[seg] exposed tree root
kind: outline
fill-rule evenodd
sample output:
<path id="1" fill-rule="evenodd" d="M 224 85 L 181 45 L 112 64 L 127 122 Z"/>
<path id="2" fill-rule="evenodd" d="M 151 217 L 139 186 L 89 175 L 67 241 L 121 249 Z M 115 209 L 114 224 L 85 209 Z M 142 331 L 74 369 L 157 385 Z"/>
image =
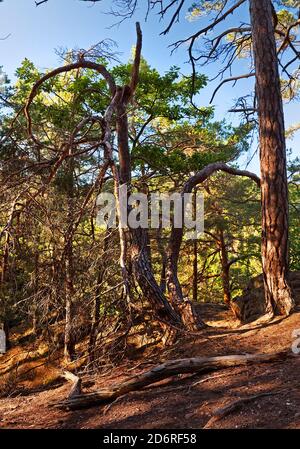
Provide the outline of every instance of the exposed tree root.
<path id="1" fill-rule="evenodd" d="M 280 391 L 276 391 L 274 392 L 265 392 L 258 394 L 238 399 L 225 406 L 221 408 L 216 409 L 213 413 L 213 416 L 212 416 L 204 427 L 204 429 L 209 429 L 216 422 L 227 416 L 229 414 L 239 410 L 242 406 L 259 398 L 275 395 L 276 395 L 280 393 Z"/>
<path id="2" fill-rule="evenodd" d="M 57 408 L 71 410 L 96 406 L 102 404 L 111 402 L 129 392 L 139 390 L 145 387 L 174 375 L 189 373 L 207 373 L 226 368 L 236 366 L 240 366 L 257 363 L 265 363 L 278 361 L 286 358 L 287 354 L 282 352 L 273 354 L 241 355 L 234 355 L 215 357 L 200 357 L 174 360 L 168 361 L 155 367 L 148 371 L 132 377 L 125 381 L 91 393 L 75 395 L 61 402 L 52 404 L 51 405 Z"/>

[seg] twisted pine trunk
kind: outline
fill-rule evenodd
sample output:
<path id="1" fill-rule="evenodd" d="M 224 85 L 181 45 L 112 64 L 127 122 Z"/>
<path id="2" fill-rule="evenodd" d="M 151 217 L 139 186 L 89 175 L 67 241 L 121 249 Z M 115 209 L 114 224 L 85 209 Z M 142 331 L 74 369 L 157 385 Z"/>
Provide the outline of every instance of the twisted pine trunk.
<path id="1" fill-rule="evenodd" d="M 181 317 L 168 301 L 159 286 L 154 276 L 148 249 L 148 234 L 146 229 L 134 229 L 129 226 L 128 231 L 128 239 L 130 242 L 129 255 L 131 260 L 134 275 L 144 296 L 149 302 L 160 320 L 171 325 L 181 327 L 182 324 Z M 131 178 L 131 159 L 128 141 L 128 124 L 127 105 L 132 95 L 127 86 L 125 86 L 119 102 L 116 106 L 116 117 L 119 155 L 119 177 L 120 185 L 127 185 L 128 189 L 130 194 Z"/>
<path id="2" fill-rule="evenodd" d="M 267 313 L 272 314 L 276 312 L 283 315 L 289 315 L 294 305 L 291 289 L 288 280 L 288 188 L 286 166 L 286 151 L 283 107 L 273 22 L 272 0 L 250 0 L 250 12 L 252 28 L 252 35 L 256 77 L 256 89 L 259 113 L 260 154 L 261 176 L 262 218 L 262 255 Z"/>

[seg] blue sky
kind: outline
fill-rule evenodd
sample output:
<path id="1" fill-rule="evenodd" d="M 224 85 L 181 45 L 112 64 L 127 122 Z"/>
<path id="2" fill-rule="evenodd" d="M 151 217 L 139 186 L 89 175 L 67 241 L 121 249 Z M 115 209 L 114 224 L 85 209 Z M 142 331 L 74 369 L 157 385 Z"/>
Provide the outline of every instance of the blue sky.
<path id="1" fill-rule="evenodd" d="M 111 27 L 117 20 L 108 13 L 113 2 L 107 0 L 94 4 L 85 3 L 78 0 L 50 0 L 45 4 L 35 8 L 34 0 L 5 0 L 0 5 L 0 38 L 10 34 L 8 38 L 0 41 L 0 64 L 13 81 L 15 71 L 25 57 L 29 58 L 41 69 L 57 66 L 59 62 L 54 50 L 60 47 L 72 48 L 76 47 L 87 48 L 106 38 L 111 38 L 117 42 L 121 60 L 126 61 L 130 56 L 131 49 L 135 42 L 135 33 L 134 20 L 140 20 L 142 26 L 144 39 L 143 48 L 143 55 L 151 65 L 163 72 L 173 65 L 179 65 L 183 73 L 188 73 L 190 68 L 187 63 L 187 55 L 185 46 L 171 55 L 168 45 L 180 38 L 189 35 L 193 29 L 199 28 L 199 22 L 190 23 L 183 15 L 179 24 L 175 25 L 171 33 L 166 37 L 158 35 L 163 28 L 164 22 L 160 22 L 156 14 L 151 14 L 147 22 L 144 21 L 145 11 L 140 9 L 133 20 L 123 22 L 120 26 Z M 219 120 L 225 117 L 229 121 L 236 122 L 238 118 L 227 112 L 233 104 L 233 99 L 251 91 L 253 81 L 246 80 L 241 82 L 234 88 L 230 85 L 225 85 L 215 100 L 216 113 L 215 118 Z M 299 104 L 294 103 L 285 106 L 286 122 L 287 127 L 300 121 Z M 211 83 L 202 91 L 198 101 L 202 107 L 208 104 L 216 83 Z M 288 147 L 293 149 L 293 156 L 300 156 L 300 131 L 293 140 L 288 142 Z M 217 66 L 212 65 L 198 69 L 211 78 L 216 74 Z M 248 168 L 254 171 L 259 172 L 258 158 L 255 156 Z M 239 12 L 239 21 L 247 20 L 247 11 L 242 9 Z M 245 62 L 240 62 L 237 69 L 240 73 L 247 73 Z M 241 161 L 241 167 L 245 165 L 250 154 Z M 252 151 L 256 150 L 254 145 Z"/>

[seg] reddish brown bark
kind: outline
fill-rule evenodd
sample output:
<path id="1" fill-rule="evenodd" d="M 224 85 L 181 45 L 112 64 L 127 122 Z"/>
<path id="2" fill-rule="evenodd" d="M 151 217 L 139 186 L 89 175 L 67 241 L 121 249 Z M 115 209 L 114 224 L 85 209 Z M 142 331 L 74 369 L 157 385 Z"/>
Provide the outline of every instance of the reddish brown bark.
<path id="1" fill-rule="evenodd" d="M 193 243 L 193 302 L 195 302 L 196 303 L 198 299 L 198 247 L 197 240 L 194 240 Z"/>
<path id="2" fill-rule="evenodd" d="M 266 305 L 266 311 L 271 314 L 275 312 L 285 315 L 290 313 L 294 305 L 291 289 L 288 280 L 288 190 L 286 166 L 286 151 L 284 117 L 277 57 L 272 10 L 272 4 L 270 0 L 250 0 L 250 11 L 252 27 L 252 36 L 256 75 L 256 91 L 258 103 L 259 115 L 261 182 L 262 216 L 262 259 L 264 278 Z"/>

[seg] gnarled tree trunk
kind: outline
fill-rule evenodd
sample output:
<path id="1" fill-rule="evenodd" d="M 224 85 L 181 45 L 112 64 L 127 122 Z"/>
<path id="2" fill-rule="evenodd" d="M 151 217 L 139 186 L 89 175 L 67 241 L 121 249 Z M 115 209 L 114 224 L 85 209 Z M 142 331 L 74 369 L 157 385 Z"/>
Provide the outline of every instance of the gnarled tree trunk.
<path id="1" fill-rule="evenodd" d="M 145 298 L 152 306 L 159 319 L 164 322 L 180 328 L 182 324 L 181 317 L 168 301 L 164 295 L 155 279 L 149 255 L 148 243 L 149 245 L 148 233 L 146 229 L 134 229 L 129 226 L 128 235 L 130 242 L 129 255 L 132 263 L 133 273 L 138 284 Z M 131 160 L 129 147 L 127 105 L 134 92 L 128 86 L 124 86 L 119 102 L 116 106 L 117 138 L 118 136 L 119 168 L 119 177 L 120 187 L 126 185 L 128 190 L 128 194 L 130 193 L 131 181 Z M 128 213 L 131 208 L 128 207 Z"/>

